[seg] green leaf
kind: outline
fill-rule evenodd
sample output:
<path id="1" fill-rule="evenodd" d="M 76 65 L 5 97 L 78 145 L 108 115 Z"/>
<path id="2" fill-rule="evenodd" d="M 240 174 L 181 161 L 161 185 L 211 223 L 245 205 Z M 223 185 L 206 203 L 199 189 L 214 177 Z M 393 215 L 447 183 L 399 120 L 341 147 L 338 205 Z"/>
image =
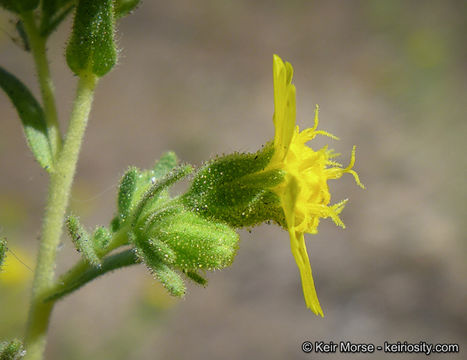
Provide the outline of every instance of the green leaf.
<path id="1" fill-rule="evenodd" d="M 26 353 L 23 348 L 23 344 L 18 340 L 16 339 L 9 342 L 4 342 L 0 343 L 0 360 L 18 360 L 23 359 Z"/>
<path id="2" fill-rule="evenodd" d="M 117 51 L 114 36 L 114 17 L 113 0 L 79 0 L 73 26 L 72 34 L 66 50 L 66 57 L 68 65 L 73 72 L 78 75 L 84 72 L 90 72 L 101 77 L 110 71 L 116 63 L 117 59 Z"/>
<path id="3" fill-rule="evenodd" d="M 70 14 L 73 9 L 75 5 L 75 0 L 42 0 L 42 14 L 43 14 L 40 26 L 40 34 L 45 37 L 49 35 L 53 32 L 64 19 Z"/>
<path id="4" fill-rule="evenodd" d="M 138 177 L 141 174 L 137 168 L 130 168 L 124 175 L 120 183 L 118 197 L 118 210 L 120 218 L 119 220 L 120 222 L 125 221 L 130 212 L 131 207 L 134 193 L 135 193 Z"/>
<path id="5" fill-rule="evenodd" d="M 19 14 L 28 11 L 33 10 L 38 6 L 39 2 L 39 0 L 0 0 L 0 6 L 5 8 L 6 9 Z"/>
<path id="6" fill-rule="evenodd" d="M 140 0 L 115 0 L 115 17 L 118 19 L 122 17 L 127 15 L 138 6 Z"/>
<path id="7" fill-rule="evenodd" d="M 7 243 L 6 238 L 0 238 L 0 273 L 2 270 L 2 266 L 4 261 L 6 257 L 6 253 L 8 249 L 7 247 Z"/>
<path id="8" fill-rule="evenodd" d="M 16 23 L 15 27 L 21 39 L 23 47 L 24 50 L 28 52 L 30 51 L 30 46 L 27 34 L 25 28 L 24 29 L 24 24 L 22 20 L 18 20 Z"/>
<path id="9" fill-rule="evenodd" d="M 64 7 L 65 7 L 71 3 L 75 3 L 75 0 L 42 0 L 41 5 L 42 12 L 44 15 L 47 14 L 47 16 L 52 16 L 58 12 Z"/>
<path id="10" fill-rule="evenodd" d="M 53 170 L 53 157 L 47 131 L 47 127 L 43 110 L 37 101 L 25 85 L 21 81 L 0 66 L 0 86 L 10 98 L 17 111 L 22 123 L 25 134 L 28 144 L 36 159 L 43 168 L 50 172 Z"/>
<path id="11" fill-rule="evenodd" d="M 78 251 L 79 251 L 89 264 L 93 265 L 100 268 L 101 262 L 95 251 L 94 247 L 89 235 L 85 229 L 84 229 L 79 220 L 76 216 L 70 215 L 66 221 L 66 225 L 73 242 Z"/>

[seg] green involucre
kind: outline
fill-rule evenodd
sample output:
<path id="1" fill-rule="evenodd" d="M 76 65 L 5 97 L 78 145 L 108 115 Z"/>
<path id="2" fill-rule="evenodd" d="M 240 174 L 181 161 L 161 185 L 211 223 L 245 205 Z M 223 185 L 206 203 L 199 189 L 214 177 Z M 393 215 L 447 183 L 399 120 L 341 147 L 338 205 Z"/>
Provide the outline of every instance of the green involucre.
<path id="1" fill-rule="evenodd" d="M 97 76 L 101 77 L 111 70 L 116 63 L 117 59 L 117 51 L 114 36 L 114 17 L 113 0 L 79 0 L 73 26 L 72 34 L 66 50 L 66 56 L 67 62 L 70 68 L 75 74 L 80 75 L 84 72 L 91 72 Z"/>
<path id="2" fill-rule="evenodd" d="M 196 174 L 190 189 L 186 194 L 182 196 L 182 201 L 187 208 L 207 218 L 224 222 L 235 228 L 240 228 L 248 226 L 253 226 L 268 220 L 273 220 L 284 225 L 284 217 L 278 196 L 271 189 L 280 184 L 284 179 L 284 173 L 280 170 L 274 170 L 264 171 L 270 160 L 274 151 L 272 146 L 268 145 L 257 153 L 249 154 L 238 153 L 218 158 L 202 167 Z"/>

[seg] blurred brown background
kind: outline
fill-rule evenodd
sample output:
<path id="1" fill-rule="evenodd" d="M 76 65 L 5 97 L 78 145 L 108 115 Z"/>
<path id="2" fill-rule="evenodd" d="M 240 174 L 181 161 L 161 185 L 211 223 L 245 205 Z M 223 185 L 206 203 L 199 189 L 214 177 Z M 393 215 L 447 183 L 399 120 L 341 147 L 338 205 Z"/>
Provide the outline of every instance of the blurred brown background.
<path id="1" fill-rule="evenodd" d="M 322 221 L 318 235 L 307 238 L 317 290 L 326 316 L 318 319 L 305 307 L 297 268 L 290 252 L 287 233 L 272 225 L 241 232 L 241 247 L 232 268 L 209 275 L 210 283 L 206 289 L 190 285 L 185 300 L 172 301 L 142 266 L 121 271 L 94 282 L 57 304 L 51 323 L 47 359 L 317 359 L 331 356 L 301 353 L 300 346 L 304 340 L 351 341 L 380 344 L 386 341 L 460 343 L 463 354 L 434 357 L 464 359 L 467 343 L 466 220 L 466 129 L 467 51 L 467 6 L 465 1 L 280 1 L 186 0 L 182 1 L 145 1 L 133 15 L 120 21 L 118 36 L 121 50 L 119 65 L 100 82 L 80 159 L 71 206 L 89 227 L 108 223 L 114 213 L 116 184 L 128 165 L 149 168 L 164 150 L 174 150 L 182 160 L 198 165 L 215 154 L 254 150 L 273 137 L 272 53 L 276 53 L 294 65 L 297 91 L 297 118 L 301 127 L 311 125 L 314 106 L 320 104 L 320 127 L 342 138 L 329 144 L 343 154 L 342 162 L 347 163 L 352 145 L 357 144 L 356 168 L 368 190 L 360 190 L 349 175 L 330 184 L 334 202 L 348 197 L 350 201 L 342 214 L 347 230 L 338 229 L 329 221 Z M 47 190 L 47 177 L 29 154 L 16 113 L 6 97 L 0 94 L 0 236 L 6 236 L 15 252 L 32 268 Z M 31 272 L 16 262 L 24 270 L 26 282 L 0 283 L 0 338 L 21 336 L 26 312 Z M 51 63 L 63 127 L 70 109 L 76 82 L 62 58 L 70 26 L 68 21 L 52 36 L 49 46 Z M 0 63 L 37 91 L 31 57 L 9 39 L 14 27 L 6 13 L 0 13 Z M 65 271 L 77 258 L 70 240 L 64 235 L 57 272 Z M 396 355 L 401 359 L 420 359 L 424 354 Z M 323 146 L 329 139 L 319 139 L 310 145 Z M 332 358 L 369 358 L 336 354 Z M 376 352 L 375 358 L 394 357 Z"/>

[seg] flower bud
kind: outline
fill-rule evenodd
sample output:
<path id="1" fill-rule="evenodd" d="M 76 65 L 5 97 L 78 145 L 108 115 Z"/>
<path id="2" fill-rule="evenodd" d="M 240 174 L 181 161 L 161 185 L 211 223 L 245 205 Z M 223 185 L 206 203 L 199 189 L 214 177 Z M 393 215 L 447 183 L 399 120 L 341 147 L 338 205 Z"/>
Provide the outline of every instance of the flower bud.
<path id="1" fill-rule="evenodd" d="M 201 269 L 210 270 L 223 268 L 231 264 L 238 248 L 238 234 L 227 225 L 225 224 L 208 220 L 192 212 L 187 211 L 180 207 L 178 211 L 170 214 L 160 221 L 156 223 L 150 231 L 152 237 L 165 244 L 171 249 L 175 255 L 172 263 L 174 267 L 183 270 L 194 270 Z M 158 246 L 151 246 L 157 252 Z"/>
<path id="2" fill-rule="evenodd" d="M 79 0 L 77 7 L 73 27 L 72 34 L 66 50 L 66 56 L 67 62 L 70 68 L 75 74 L 80 75 L 84 72 L 88 72 L 101 77 L 111 70 L 116 63 L 117 59 L 117 53 L 114 36 L 114 29 L 113 0 Z"/>
<path id="3" fill-rule="evenodd" d="M 200 270 L 211 270 L 224 268 L 231 264 L 238 248 L 238 234 L 226 224 L 207 219 L 193 212 L 187 210 L 175 199 L 166 209 L 152 216 L 147 219 L 145 228 L 135 230 L 130 238 L 137 250 L 137 254 L 150 270 L 173 296 L 184 296 L 185 288 L 181 279 L 176 270 L 183 272 L 187 277 L 198 284 L 205 285 L 207 281 L 196 272 Z"/>

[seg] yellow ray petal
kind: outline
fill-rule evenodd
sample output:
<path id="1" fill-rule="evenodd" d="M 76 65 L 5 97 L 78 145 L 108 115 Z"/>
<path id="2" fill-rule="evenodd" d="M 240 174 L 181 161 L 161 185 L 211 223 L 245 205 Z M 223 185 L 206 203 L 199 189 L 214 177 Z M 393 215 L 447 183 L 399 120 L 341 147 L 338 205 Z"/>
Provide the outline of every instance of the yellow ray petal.
<path id="1" fill-rule="evenodd" d="M 323 311 L 320 305 L 317 295 L 312 275 L 312 272 L 308 256 L 304 239 L 304 232 L 297 232 L 293 230 L 289 232 L 292 252 L 295 258 L 300 271 L 303 292 L 307 307 L 313 311 L 317 315 L 324 317 Z"/>
<path id="2" fill-rule="evenodd" d="M 295 86 L 291 83 L 293 75 L 293 69 L 290 63 L 284 63 L 280 57 L 274 54 L 273 59 L 274 100 L 274 113 L 273 120 L 275 128 L 275 139 L 274 143 L 276 151 L 275 156 L 281 160 L 286 156 L 288 149 L 294 133 L 296 113 L 296 93 Z"/>
<path id="3" fill-rule="evenodd" d="M 313 311 L 317 315 L 324 316 L 322 309 L 319 302 L 315 288 L 310 264 L 305 244 L 303 232 L 297 232 L 295 229 L 295 204 L 300 191 L 297 180 L 293 177 L 288 178 L 288 185 L 284 193 L 283 200 L 283 208 L 289 232 L 291 248 L 291 251 L 299 268 L 304 296 L 307 307 Z"/>

